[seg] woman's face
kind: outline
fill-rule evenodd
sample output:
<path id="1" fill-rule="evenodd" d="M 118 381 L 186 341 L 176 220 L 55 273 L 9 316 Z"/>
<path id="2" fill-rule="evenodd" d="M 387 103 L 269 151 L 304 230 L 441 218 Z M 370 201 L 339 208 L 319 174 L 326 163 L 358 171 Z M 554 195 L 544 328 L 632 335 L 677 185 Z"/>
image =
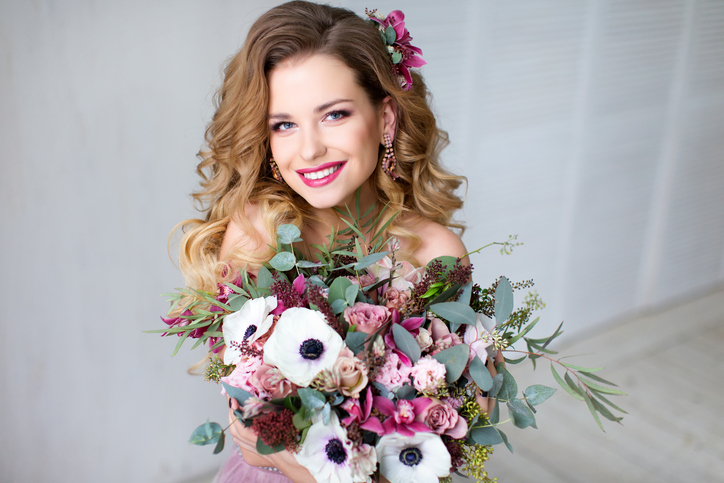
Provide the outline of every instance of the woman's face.
<path id="1" fill-rule="evenodd" d="M 370 101 L 364 89 L 357 84 L 354 72 L 338 59 L 324 55 L 316 55 L 302 59 L 292 59 L 276 67 L 269 76 L 270 101 L 269 106 L 270 139 L 272 154 L 286 183 L 312 206 L 319 209 L 352 206 L 356 190 L 367 183 L 378 163 L 378 151 L 385 132 L 394 137 L 395 115 L 391 100 L 387 97 L 380 107 L 375 107 Z"/>

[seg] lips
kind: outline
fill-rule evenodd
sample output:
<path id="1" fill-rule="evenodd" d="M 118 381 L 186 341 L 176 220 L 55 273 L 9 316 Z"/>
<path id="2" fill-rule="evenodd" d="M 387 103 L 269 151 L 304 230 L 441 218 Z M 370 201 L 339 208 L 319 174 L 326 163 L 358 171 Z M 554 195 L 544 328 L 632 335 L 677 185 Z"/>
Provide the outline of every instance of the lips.
<path id="1" fill-rule="evenodd" d="M 303 182 L 310 187 L 319 187 L 324 186 L 332 182 L 339 174 L 346 163 L 344 162 L 329 162 L 313 168 L 308 168 L 297 170 L 297 172 Z"/>

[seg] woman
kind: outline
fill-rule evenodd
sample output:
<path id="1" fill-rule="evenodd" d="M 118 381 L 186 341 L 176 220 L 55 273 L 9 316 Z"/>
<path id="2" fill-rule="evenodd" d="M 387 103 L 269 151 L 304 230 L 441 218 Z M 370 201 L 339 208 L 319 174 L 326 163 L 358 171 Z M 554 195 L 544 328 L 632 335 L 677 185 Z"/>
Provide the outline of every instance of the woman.
<path id="1" fill-rule="evenodd" d="M 358 189 L 363 211 L 374 204 L 376 211 L 387 205 L 381 224 L 397 213 L 386 232 L 400 241 L 399 257 L 422 266 L 438 255 L 465 257 L 466 250 L 459 237 L 448 228 L 462 228 L 451 221 L 451 214 L 463 205 L 454 192 L 465 178 L 449 174 L 438 164 L 438 154 L 447 142 L 446 134 L 438 129 L 427 100 L 428 93 L 422 78 L 407 67 L 424 64 L 410 41 L 399 11 L 386 20 L 367 21 L 347 10 L 303 2 L 290 2 L 264 13 L 252 27 L 242 48 L 230 61 L 217 101 L 218 107 L 206 136 L 209 150 L 202 152 L 198 172 L 202 178 L 202 190 L 193 196 L 209 205 L 205 220 L 187 220 L 179 263 L 190 286 L 212 291 L 220 279 L 231 279 L 239 266 L 253 272 L 273 255 L 272 245 L 278 225 L 289 222 L 301 228 L 305 246 L 327 243 L 330 233 L 346 226 L 335 208 L 353 207 Z M 234 455 L 217 477 L 217 481 L 288 481 L 281 473 L 296 482 L 314 481 L 287 451 L 263 457 L 255 452 L 255 435 L 237 423 L 230 430 L 246 462 Z M 396 48 L 403 60 L 388 49 L 378 30 L 378 23 L 392 24 L 398 32 Z"/>

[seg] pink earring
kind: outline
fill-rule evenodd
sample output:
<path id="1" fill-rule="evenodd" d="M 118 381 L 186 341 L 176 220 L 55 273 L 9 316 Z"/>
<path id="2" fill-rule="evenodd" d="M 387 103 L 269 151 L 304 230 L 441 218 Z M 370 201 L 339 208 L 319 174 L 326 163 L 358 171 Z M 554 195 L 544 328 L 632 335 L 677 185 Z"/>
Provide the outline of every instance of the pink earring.
<path id="1" fill-rule="evenodd" d="M 389 134 L 385 134 L 384 137 L 385 154 L 382 163 L 382 169 L 391 179 L 396 180 L 400 177 L 395 171 L 397 163 L 397 160 L 394 153 L 391 139 Z"/>
<path id="2" fill-rule="evenodd" d="M 269 162 L 271 168 L 272 174 L 275 180 L 281 183 L 285 182 L 284 181 L 282 177 L 279 169 L 278 166 L 273 158 L 270 158 Z"/>

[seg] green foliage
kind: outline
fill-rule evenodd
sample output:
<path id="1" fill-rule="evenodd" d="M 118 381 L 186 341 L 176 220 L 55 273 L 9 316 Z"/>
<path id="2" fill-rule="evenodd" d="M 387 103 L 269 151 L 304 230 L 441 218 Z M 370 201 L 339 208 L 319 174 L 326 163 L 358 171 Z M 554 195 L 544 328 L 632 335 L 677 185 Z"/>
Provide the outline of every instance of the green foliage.
<path id="1" fill-rule="evenodd" d="M 221 378 L 229 375 L 233 370 L 235 366 L 233 365 L 225 365 L 219 357 L 213 355 L 205 369 L 204 376 L 204 381 L 219 383 Z"/>
<path id="2" fill-rule="evenodd" d="M 433 355 L 433 358 L 445 365 L 446 371 L 446 382 L 449 384 L 456 382 L 460 377 L 465 369 L 469 359 L 470 349 L 468 345 L 464 344 L 459 344 L 439 352 Z"/>

